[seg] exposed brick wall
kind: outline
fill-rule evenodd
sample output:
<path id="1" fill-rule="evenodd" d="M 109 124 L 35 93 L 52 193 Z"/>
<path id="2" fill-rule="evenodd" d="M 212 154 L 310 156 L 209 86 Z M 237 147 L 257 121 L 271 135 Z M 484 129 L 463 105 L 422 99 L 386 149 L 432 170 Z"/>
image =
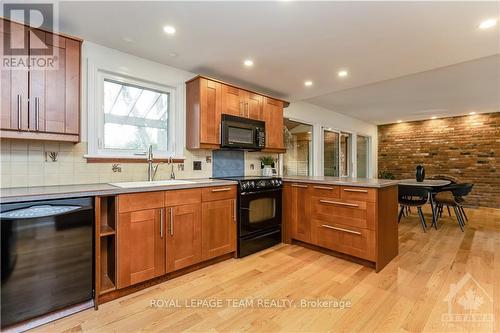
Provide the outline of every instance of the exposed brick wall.
<path id="1" fill-rule="evenodd" d="M 474 183 L 474 187 L 468 199 L 473 203 L 482 206 L 500 208 L 500 173 L 497 167 L 496 160 L 500 153 L 500 112 L 495 113 L 456 117 L 378 126 L 378 170 L 391 172 L 399 179 L 415 177 L 415 169 L 418 164 L 425 165 L 426 177 L 436 174 L 445 174 L 459 178 L 461 182 L 467 182 Z"/>

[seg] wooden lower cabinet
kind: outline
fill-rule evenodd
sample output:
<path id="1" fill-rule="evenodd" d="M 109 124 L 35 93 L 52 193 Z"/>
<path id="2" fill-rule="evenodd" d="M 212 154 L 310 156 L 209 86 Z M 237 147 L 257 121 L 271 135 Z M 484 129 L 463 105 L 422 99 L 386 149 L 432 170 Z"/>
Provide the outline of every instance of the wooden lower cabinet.
<path id="1" fill-rule="evenodd" d="M 227 199 L 202 203 L 202 227 L 203 243 L 202 254 L 203 260 L 214 258 L 224 254 L 232 252 L 236 250 L 236 204 L 235 199 Z"/>
<path id="2" fill-rule="evenodd" d="M 166 250 L 167 266 L 167 272 L 171 272 L 200 262 L 202 258 L 202 234 L 201 207 L 200 203 L 191 204 L 176 206 L 167 208 L 168 214 L 168 233 Z"/>
<path id="3" fill-rule="evenodd" d="M 163 208 L 158 208 L 122 213 L 118 214 L 117 239 L 117 254 L 118 258 L 117 265 L 117 287 L 122 288 L 151 279 L 158 276 L 165 274 L 165 236 L 162 216 L 163 212 Z"/>
<path id="4" fill-rule="evenodd" d="M 138 193 L 118 195 L 116 202 L 116 214 L 117 220 L 116 235 L 117 243 L 116 266 L 117 278 L 116 284 L 118 289 L 128 287 L 199 263 L 203 261 L 234 252 L 236 248 L 236 186 L 227 186 L 209 187 L 201 189 L 192 189 Z"/>
<path id="5" fill-rule="evenodd" d="M 377 271 L 381 269 L 397 255 L 398 251 L 397 204 L 397 185 L 383 188 L 370 188 L 339 186 L 324 184 L 293 183 L 285 182 L 284 187 L 284 242 L 290 242 L 296 240 L 373 262 Z"/>

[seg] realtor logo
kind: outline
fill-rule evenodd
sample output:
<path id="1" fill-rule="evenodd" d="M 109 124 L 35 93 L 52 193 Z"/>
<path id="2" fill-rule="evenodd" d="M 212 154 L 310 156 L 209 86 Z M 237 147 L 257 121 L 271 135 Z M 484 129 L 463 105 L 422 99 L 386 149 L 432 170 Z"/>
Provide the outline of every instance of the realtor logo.
<path id="1" fill-rule="evenodd" d="M 456 283 L 452 283 L 448 293 L 443 301 L 448 303 L 448 312 L 442 314 L 442 320 L 443 324 L 453 326 L 461 323 L 465 323 L 469 326 L 494 327 L 493 300 L 487 291 L 474 279 L 469 272 Z"/>
<path id="2" fill-rule="evenodd" d="M 55 11 L 56 7 L 55 3 L 45 2 L 3 2 L 1 16 L 7 20 L 2 20 L 3 27 L 2 54 L 2 69 L 7 70 L 56 70 L 58 67 L 58 62 L 59 50 L 53 46 L 54 35 L 45 31 L 57 32 L 55 16 Z"/>

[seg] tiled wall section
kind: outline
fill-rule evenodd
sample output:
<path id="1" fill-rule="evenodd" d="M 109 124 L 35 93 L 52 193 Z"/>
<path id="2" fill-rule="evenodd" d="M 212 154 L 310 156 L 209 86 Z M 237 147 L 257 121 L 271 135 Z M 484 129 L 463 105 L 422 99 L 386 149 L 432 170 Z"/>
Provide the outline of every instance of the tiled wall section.
<path id="1" fill-rule="evenodd" d="M 2 139 L 0 159 L 1 163 L 1 188 L 15 187 L 101 183 L 129 181 L 139 181 L 147 179 L 147 168 L 146 163 L 120 163 L 122 172 L 112 172 L 112 163 L 88 163 L 84 157 L 87 151 L 86 143 L 73 144 L 69 143 L 46 142 Z M 212 163 L 205 160 L 207 156 L 212 156 L 212 152 L 207 150 L 193 151 L 185 150 L 184 171 L 176 164 L 174 168 L 177 179 L 194 178 L 207 178 L 212 176 Z M 245 153 L 245 174 L 250 175 L 260 175 L 260 164 L 259 159 L 262 153 Z M 157 180 L 169 178 L 171 169 L 167 164 L 161 164 L 155 178 Z M 57 163 L 45 158 L 45 152 L 58 152 L 58 157 Z M 202 171 L 193 170 L 193 164 L 195 160 L 202 162 Z"/>
<path id="2" fill-rule="evenodd" d="M 474 188 L 468 199 L 473 203 L 481 206 L 500 207 L 500 173 L 496 162 L 500 152 L 500 113 L 491 113 L 465 116 L 378 126 L 378 171 L 391 171 L 398 179 L 415 177 L 415 169 L 418 164 L 424 165 L 427 176 L 438 174 L 444 174 L 454 176 L 462 182 L 474 183 Z"/>

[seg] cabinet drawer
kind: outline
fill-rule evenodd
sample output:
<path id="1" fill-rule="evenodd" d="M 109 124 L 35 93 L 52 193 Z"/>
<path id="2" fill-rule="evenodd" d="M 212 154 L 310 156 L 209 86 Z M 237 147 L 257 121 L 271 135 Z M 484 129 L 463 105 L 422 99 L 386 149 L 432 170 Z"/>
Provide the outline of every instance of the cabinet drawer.
<path id="1" fill-rule="evenodd" d="M 377 190 L 372 188 L 355 187 L 341 186 L 340 191 L 340 198 L 347 200 L 356 200 L 363 201 L 376 202 L 377 194 Z"/>
<path id="2" fill-rule="evenodd" d="M 181 190 L 165 191 L 165 206 L 173 206 L 186 204 L 199 203 L 201 202 L 201 189 L 184 189 L 186 190 Z"/>
<path id="3" fill-rule="evenodd" d="M 312 214 L 315 219 L 320 220 L 324 222 L 339 223 L 346 225 L 360 228 L 375 229 L 375 203 L 371 202 L 349 200 L 335 199 L 324 197 L 312 197 Z"/>
<path id="4" fill-rule="evenodd" d="M 333 223 L 326 223 L 322 221 L 315 221 L 316 242 L 319 246 L 371 261 L 375 261 L 375 232 L 371 230 Z"/>
<path id="5" fill-rule="evenodd" d="M 202 191 L 202 199 L 204 202 L 209 201 L 221 200 L 228 199 L 234 199 L 236 196 L 236 186 L 232 185 L 230 186 L 223 186 L 203 188 Z"/>
<path id="6" fill-rule="evenodd" d="M 332 185 L 314 184 L 309 184 L 312 189 L 311 193 L 313 197 L 314 196 L 321 197 L 340 198 L 340 188 L 341 187 Z"/>
<path id="7" fill-rule="evenodd" d="M 121 213 L 142 210 L 157 208 L 160 208 L 164 206 L 164 192 L 146 192 L 144 193 L 124 194 L 118 196 L 118 212 Z"/>

